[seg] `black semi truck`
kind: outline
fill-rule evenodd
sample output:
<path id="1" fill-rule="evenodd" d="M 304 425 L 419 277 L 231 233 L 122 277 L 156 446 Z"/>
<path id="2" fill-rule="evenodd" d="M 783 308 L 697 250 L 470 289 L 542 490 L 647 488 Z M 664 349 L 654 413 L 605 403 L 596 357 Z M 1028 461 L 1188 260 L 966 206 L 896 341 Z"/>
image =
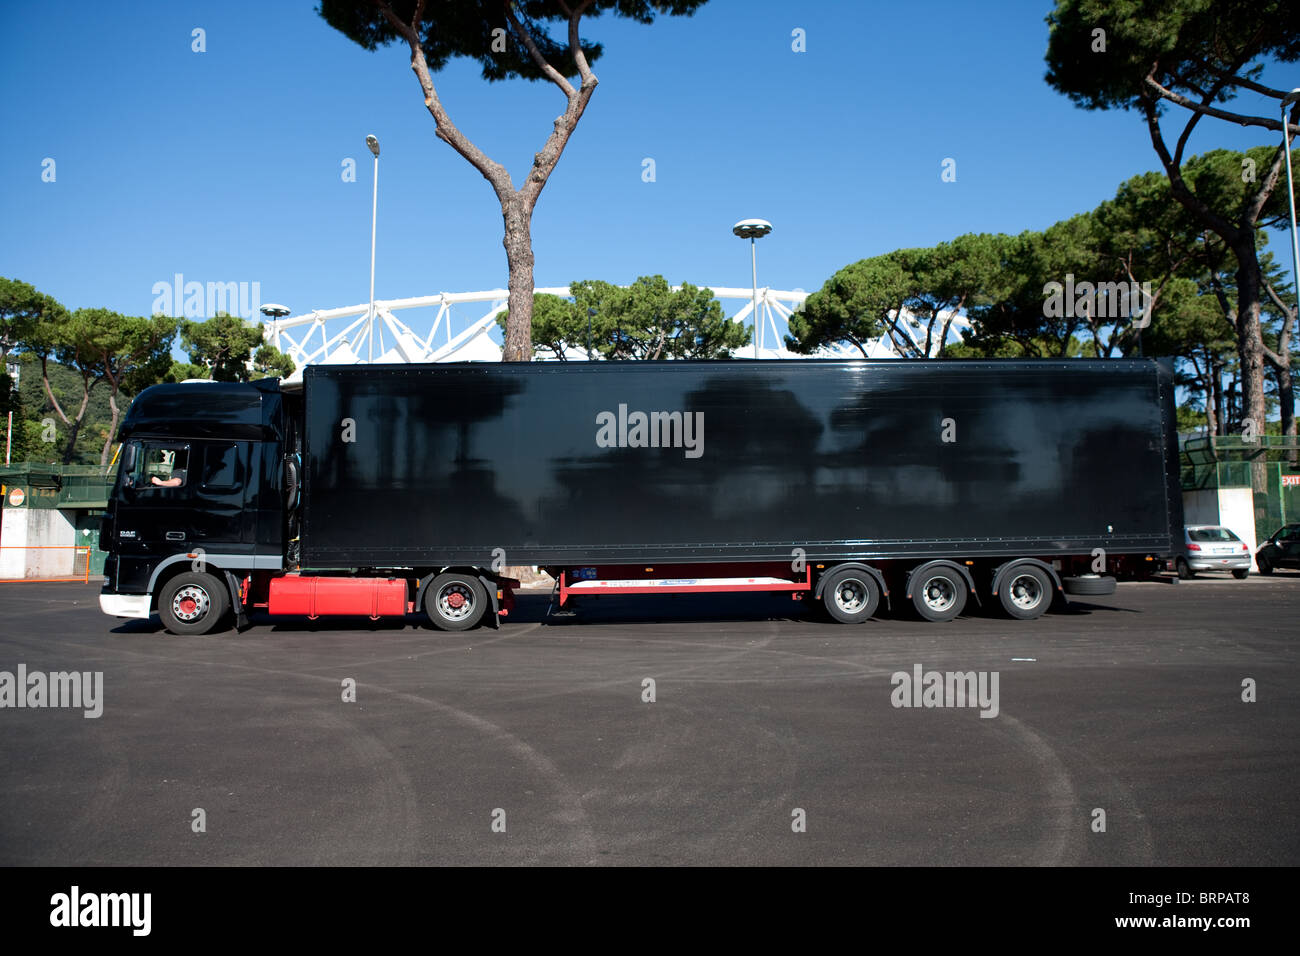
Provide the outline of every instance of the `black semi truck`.
<path id="1" fill-rule="evenodd" d="M 423 611 L 438 629 L 462 630 L 509 615 L 518 582 L 504 574 L 507 566 L 541 566 L 557 581 L 552 606 L 599 595 L 764 590 L 814 602 L 838 622 L 854 623 L 905 609 L 931 621 L 951 621 L 973 602 L 1018 619 L 1035 619 L 1068 593 L 1106 593 L 1116 572 L 1145 573 L 1164 566 L 1182 533 L 1172 372 L 1154 360 L 977 361 L 685 361 L 618 363 L 517 363 L 307 367 L 299 388 L 268 379 L 245 384 L 195 383 L 153 386 L 137 396 L 120 427 L 121 463 L 100 539 L 107 558 L 100 607 L 111 616 L 146 618 L 155 613 L 172 633 L 204 633 L 250 614 L 399 616 Z"/>

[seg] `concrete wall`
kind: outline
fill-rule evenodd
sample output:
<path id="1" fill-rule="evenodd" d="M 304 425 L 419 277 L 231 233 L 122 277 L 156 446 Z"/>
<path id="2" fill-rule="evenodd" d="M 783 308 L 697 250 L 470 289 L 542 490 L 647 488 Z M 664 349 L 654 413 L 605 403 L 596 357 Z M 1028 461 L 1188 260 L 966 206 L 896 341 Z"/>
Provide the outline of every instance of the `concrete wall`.
<path id="1" fill-rule="evenodd" d="M 0 513 L 0 579 L 72 576 L 75 554 L 71 546 L 79 543 L 73 523 L 65 513 L 57 509 L 14 507 L 6 505 Z"/>
<path id="2" fill-rule="evenodd" d="M 1249 488 L 1220 488 L 1218 492 L 1219 502 L 1219 519 L 1217 523 L 1229 528 L 1248 544 L 1252 557 L 1252 570 L 1258 570 L 1254 560 L 1254 555 L 1257 549 L 1253 491 Z"/>

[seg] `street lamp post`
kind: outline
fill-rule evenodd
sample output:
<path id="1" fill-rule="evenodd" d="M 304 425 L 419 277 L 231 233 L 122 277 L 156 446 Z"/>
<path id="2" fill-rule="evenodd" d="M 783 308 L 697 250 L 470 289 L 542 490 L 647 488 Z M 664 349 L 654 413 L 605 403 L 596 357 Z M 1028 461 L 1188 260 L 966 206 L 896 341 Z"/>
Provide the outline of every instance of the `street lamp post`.
<path id="1" fill-rule="evenodd" d="M 259 311 L 268 319 L 278 319 L 290 315 L 291 311 L 288 307 L 277 303 L 268 303 L 261 306 Z"/>
<path id="2" fill-rule="evenodd" d="M 372 134 L 366 137 L 366 144 L 374 157 L 374 178 L 372 205 L 372 233 L 370 267 L 370 285 L 369 306 L 367 327 L 368 331 L 368 362 L 373 364 L 374 352 L 374 321 L 375 317 L 374 300 L 375 255 L 376 241 L 377 209 L 377 186 L 380 149 L 377 137 Z"/>
<path id="3" fill-rule="evenodd" d="M 11 462 L 12 430 L 12 425 L 13 413 L 11 409 L 8 414 L 5 465 L 9 466 Z M 6 363 L 6 370 L 12 380 L 14 389 L 17 390 L 19 383 L 21 366 L 18 362 Z"/>
<path id="4" fill-rule="evenodd" d="M 733 234 L 742 238 L 749 238 L 751 242 L 751 258 L 753 282 L 753 299 L 752 304 L 754 335 L 754 358 L 759 359 L 759 345 L 762 329 L 760 324 L 757 291 L 756 252 L 756 239 L 769 234 L 773 228 L 770 222 L 760 219 L 745 219 L 733 225 Z"/>
<path id="5" fill-rule="evenodd" d="M 1290 105 L 1300 99 L 1300 87 L 1294 89 L 1283 98 L 1280 106 L 1284 138 L 1284 148 L 1286 156 L 1288 198 L 1291 222 L 1291 235 L 1293 251 L 1293 275 L 1297 296 L 1297 308 L 1300 309 L 1300 243 L 1297 236 L 1297 221 L 1293 179 L 1287 110 Z"/>
<path id="6" fill-rule="evenodd" d="M 587 324 L 587 357 L 588 361 L 592 361 L 592 322 L 596 312 L 595 307 L 588 307 L 587 312 L 588 321 Z"/>

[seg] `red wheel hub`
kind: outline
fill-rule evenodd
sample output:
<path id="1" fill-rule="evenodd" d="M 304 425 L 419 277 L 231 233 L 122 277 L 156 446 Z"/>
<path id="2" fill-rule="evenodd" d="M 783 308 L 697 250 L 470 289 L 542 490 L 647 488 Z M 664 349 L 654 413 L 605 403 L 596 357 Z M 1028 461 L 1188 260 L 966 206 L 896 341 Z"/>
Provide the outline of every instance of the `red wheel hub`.
<path id="1" fill-rule="evenodd" d="M 465 603 L 465 599 L 464 595 L 458 592 L 453 592 L 447 596 L 447 604 L 453 608 L 461 608 Z"/>
<path id="2" fill-rule="evenodd" d="M 193 614 L 197 606 L 196 602 L 191 598 L 184 598 L 180 603 L 180 607 L 183 613 L 188 615 Z"/>

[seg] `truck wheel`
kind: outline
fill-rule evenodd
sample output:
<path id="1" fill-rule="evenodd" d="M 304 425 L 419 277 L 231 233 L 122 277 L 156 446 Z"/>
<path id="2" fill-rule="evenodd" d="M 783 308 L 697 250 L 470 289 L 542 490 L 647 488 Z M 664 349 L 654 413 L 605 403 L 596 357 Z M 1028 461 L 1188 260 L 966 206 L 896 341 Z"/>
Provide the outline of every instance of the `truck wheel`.
<path id="1" fill-rule="evenodd" d="M 1235 569 L 1231 571 L 1233 577 L 1239 580 L 1243 580 L 1247 578 L 1249 574 L 1249 569 Z"/>
<path id="2" fill-rule="evenodd" d="M 226 585 L 213 575 L 199 572 L 185 572 L 170 579 L 159 594 L 158 605 L 159 617 L 166 631 L 179 635 L 197 635 L 209 633 L 217 627 L 226 615 L 229 603 Z"/>
<path id="3" fill-rule="evenodd" d="M 425 610 L 433 626 L 441 630 L 458 631 L 471 629 L 479 623 L 488 607 L 488 596 L 480 580 L 474 575 L 455 572 L 448 572 L 437 576 L 426 589 L 424 603 Z"/>
<path id="4" fill-rule="evenodd" d="M 1183 580 L 1187 580 L 1194 577 L 1194 573 L 1186 560 L 1182 558 L 1178 558 L 1176 562 L 1176 569 L 1178 577 Z"/>
<path id="5" fill-rule="evenodd" d="M 873 577 L 860 569 L 844 569 L 831 572 L 822 589 L 822 602 L 827 612 L 833 620 L 842 623 L 862 623 L 872 617 L 878 608 L 880 597 L 880 589 Z"/>
<path id="6" fill-rule="evenodd" d="M 1052 601 L 1052 584 L 1047 573 L 1037 566 L 1025 564 L 1014 566 L 1003 576 L 998 596 L 1003 609 L 1010 617 L 1020 620 L 1033 620 L 1045 613 Z"/>
<path id="7" fill-rule="evenodd" d="M 967 585 L 962 575 L 955 569 L 939 566 L 924 573 L 923 578 L 912 590 L 912 601 L 917 612 L 924 620 L 936 622 L 951 621 L 961 614 L 967 600 Z"/>

